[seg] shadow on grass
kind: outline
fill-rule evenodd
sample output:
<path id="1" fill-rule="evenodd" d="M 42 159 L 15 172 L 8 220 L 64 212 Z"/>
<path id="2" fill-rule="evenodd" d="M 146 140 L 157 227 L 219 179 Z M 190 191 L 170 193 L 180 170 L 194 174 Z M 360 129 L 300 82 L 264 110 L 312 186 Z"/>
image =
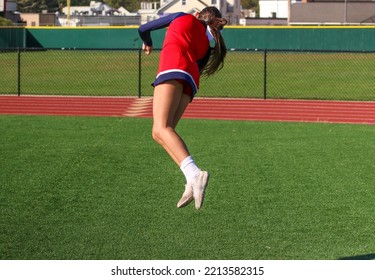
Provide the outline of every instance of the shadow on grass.
<path id="1" fill-rule="evenodd" d="M 375 258 L 375 253 L 370 253 L 372 254 L 359 255 L 355 256 L 344 257 L 337 259 L 340 260 L 374 260 Z"/>

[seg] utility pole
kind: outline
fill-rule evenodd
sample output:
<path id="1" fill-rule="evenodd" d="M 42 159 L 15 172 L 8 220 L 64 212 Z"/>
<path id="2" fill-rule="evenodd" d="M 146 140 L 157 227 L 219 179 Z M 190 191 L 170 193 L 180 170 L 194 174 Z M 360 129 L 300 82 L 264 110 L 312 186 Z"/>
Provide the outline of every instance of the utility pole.
<path id="1" fill-rule="evenodd" d="M 6 2 L 8 1 L 4 0 L 3 1 L 2 8 L 4 9 L 0 10 L 0 12 L 2 12 L 5 17 L 6 13 Z"/>
<path id="2" fill-rule="evenodd" d="M 67 25 L 70 26 L 70 7 L 71 1 L 69 0 L 67 0 Z"/>
<path id="3" fill-rule="evenodd" d="M 345 4 L 344 9 L 344 23 L 347 24 L 347 0 L 345 0 L 344 6 Z"/>

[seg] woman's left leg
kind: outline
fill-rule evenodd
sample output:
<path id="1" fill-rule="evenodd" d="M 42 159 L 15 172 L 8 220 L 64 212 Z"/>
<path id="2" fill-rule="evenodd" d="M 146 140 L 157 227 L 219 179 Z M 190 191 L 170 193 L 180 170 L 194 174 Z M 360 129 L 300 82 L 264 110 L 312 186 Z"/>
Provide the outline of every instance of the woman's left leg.
<path id="1" fill-rule="evenodd" d="M 202 205 L 209 175 L 206 171 L 202 171 L 197 167 L 188 150 L 183 140 L 177 133 L 175 129 L 190 101 L 190 96 L 182 93 L 183 89 L 182 84 L 174 80 L 155 86 L 153 105 L 153 112 L 154 120 L 152 133 L 154 140 L 160 144 L 167 152 L 181 169 L 187 180 L 184 193 L 177 205 L 179 208 L 185 206 L 195 199 L 195 206 L 198 210 Z"/>

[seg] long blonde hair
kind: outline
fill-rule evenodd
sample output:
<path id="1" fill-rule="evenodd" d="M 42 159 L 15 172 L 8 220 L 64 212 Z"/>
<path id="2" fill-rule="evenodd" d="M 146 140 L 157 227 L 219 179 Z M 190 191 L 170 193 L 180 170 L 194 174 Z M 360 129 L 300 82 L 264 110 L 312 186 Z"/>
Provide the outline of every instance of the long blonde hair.
<path id="1" fill-rule="evenodd" d="M 208 25 L 215 41 L 215 46 L 211 50 L 211 54 L 209 59 L 207 63 L 202 71 L 202 75 L 209 76 L 220 70 L 224 65 L 224 60 L 227 51 L 225 43 L 223 38 L 220 32 L 227 23 L 227 19 L 223 18 L 221 12 L 215 7 L 211 6 L 204 8 L 199 14 L 197 19 L 201 20 L 207 27 Z"/>

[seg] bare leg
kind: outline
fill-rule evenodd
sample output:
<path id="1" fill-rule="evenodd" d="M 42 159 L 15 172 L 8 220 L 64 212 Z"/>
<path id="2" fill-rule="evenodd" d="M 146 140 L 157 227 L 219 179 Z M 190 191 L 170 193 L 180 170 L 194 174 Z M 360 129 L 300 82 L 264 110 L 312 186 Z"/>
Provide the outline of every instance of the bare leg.
<path id="1" fill-rule="evenodd" d="M 190 101 L 190 97 L 182 93 L 183 89 L 183 86 L 175 80 L 172 80 L 155 87 L 153 105 L 153 114 L 154 120 L 152 132 L 153 137 L 167 152 L 178 166 L 190 155 L 184 142 L 178 134 L 176 133 L 175 128 L 184 112 Z M 194 164 L 198 173 L 193 172 L 195 174 L 193 181 L 189 182 L 189 180 L 185 186 L 185 190 L 181 198 L 177 203 L 177 207 L 181 208 L 187 205 L 193 200 L 195 200 L 195 208 L 200 209 L 203 203 L 205 192 L 208 182 L 209 175 L 207 171 L 202 171 L 196 167 L 195 162 Z"/>
<path id="2" fill-rule="evenodd" d="M 185 158 L 189 156 L 188 150 L 184 142 L 175 130 L 175 128 L 190 101 L 190 97 L 182 93 L 184 87 L 180 83 L 174 80 L 172 80 L 155 87 L 153 101 L 153 116 L 154 122 L 153 124 L 152 135 L 155 141 L 159 143 L 167 152 L 178 166 Z"/>

